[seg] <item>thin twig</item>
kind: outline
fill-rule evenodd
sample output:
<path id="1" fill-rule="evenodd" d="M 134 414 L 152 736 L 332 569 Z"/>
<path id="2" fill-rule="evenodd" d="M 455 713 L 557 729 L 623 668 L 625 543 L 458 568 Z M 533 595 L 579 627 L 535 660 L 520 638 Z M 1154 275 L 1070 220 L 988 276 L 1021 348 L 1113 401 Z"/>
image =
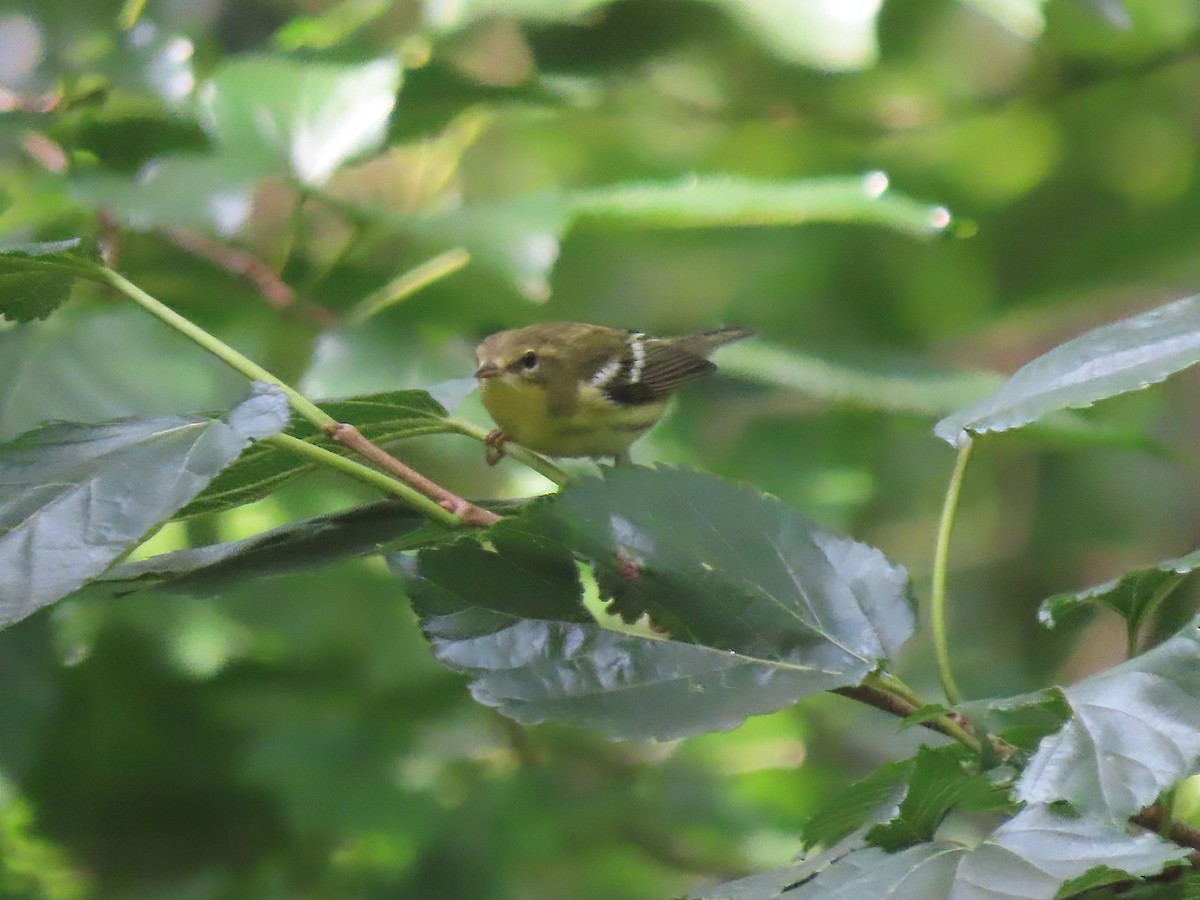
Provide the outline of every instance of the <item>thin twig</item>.
<path id="1" fill-rule="evenodd" d="M 324 428 L 325 433 L 334 440 L 352 450 L 426 497 L 431 499 L 460 518 L 463 523 L 485 527 L 500 521 L 500 516 L 475 505 L 422 475 L 364 437 L 355 426 L 345 423 L 335 423 Z"/>
<path id="2" fill-rule="evenodd" d="M 221 243 L 190 229 L 165 225 L 160 230 L 173 244 L 186 252 L 208 261 L 224 271 L 249 281 L 273 309 L 294 311 L 323 327 L 332 327 L 339 324 L 339 317 L 325 308 L 303 301 L 292 288 L 279 277 L 269 264 L 245 250 Z"/>

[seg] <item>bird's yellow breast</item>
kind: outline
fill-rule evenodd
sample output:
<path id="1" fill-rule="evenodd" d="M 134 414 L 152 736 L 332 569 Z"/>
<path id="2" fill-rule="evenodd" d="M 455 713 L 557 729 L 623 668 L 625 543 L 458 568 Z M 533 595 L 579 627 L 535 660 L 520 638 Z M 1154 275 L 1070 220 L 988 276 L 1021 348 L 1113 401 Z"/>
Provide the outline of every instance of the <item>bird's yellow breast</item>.
<path id="1" fill-rule="evenodd" d="M 481 393 L 483 404 L 498 426 L 511 440 L 529 449 L 552 456 L 573 457 L 613 456 L 625 453 L 631 444 L 660 419 L 667 406 L 667 400 L 625 407 L 615 404 L 598 388 L 589 385 L 581 388 L 575 408 L 566 415 L 555 415 L 550 411 L 547 391 L 540 385 L 512 376 L 507 375 L 482 380 Z"/>

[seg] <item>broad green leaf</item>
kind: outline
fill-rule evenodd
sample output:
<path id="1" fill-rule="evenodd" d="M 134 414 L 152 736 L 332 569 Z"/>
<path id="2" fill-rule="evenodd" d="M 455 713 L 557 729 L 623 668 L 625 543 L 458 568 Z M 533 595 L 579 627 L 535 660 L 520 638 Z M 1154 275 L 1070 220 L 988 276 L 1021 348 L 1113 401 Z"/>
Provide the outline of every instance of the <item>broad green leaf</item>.
<path id="1" fill-rule="evenodd" d="M 434 242 L 438 248 L 461 246 L 466 248 L 474 264 L 488 268 L 511 282 L 524 298 L 543 303 L 550 295 L 549 275 L 558 259 L 562 238 L 571 222 L 570 210 L 560 194 L 545 193 L 485 204 L 473 204 L 442 213 L 402 218 L 399 226 L 415 239 Z"/>
<path id="2" fill-rule="evenodd" d="M 392 57 L 357 65 L 334 65 L 266 57 L 236 59 L 222 65 L 200 91 L 202 121 L 224 155 L 263 161 L 290 172 L 304 184 L 318 187 L 346 162 L 380 147 L 401 81 L 400 64 Z"/>
<path id="3" fill-rule="evenodd" d="M 777 900 L 791 897 L 798 886 L 812 879 L 848 854 L 863 847 L 861 834 L 854 834 L 815 855 L 807 855 L 799 863 L 759 873 L 717 886 L 701 894 L 697 900 Z"/>
<path id="4" fill-rule="evenodd" d="M 1016 429 L 1062 409 L 1087 407 L 1100 400 L 1152 385 L 1200 361 L 1200 297 L 1192 297 L 1095 329 L 1054 348 L 1021 368 L 991 396 L 947 417 L 936 424 L 934 433 L 954 446 L 963 443 L 969 434 Z"/>
<path id="5" fill-rule="evenodd" d="M 133 416 L 148 416 L 227 408 L 246 395 L 246 378 L 228 367 L 212 365 L 209 354 L 133 304 L 110 307 L 72 307 L 46 321 L 0 331 L 0 441 L 9 440 L 43 422 L 55 420 L 91 423 Z M 147 378 L 147 367 L 153 365 L 154 378 Z"/>
<path id="6" fill-rule="evenodd" d="M 971 770 L 972 761 L 967 751 L 958 744 L 937 748 L 924 747 L 920 749 L 906 778 L 907 790 L 896 814 L 892 819 L 873 828 L 866 836 L 868 843 L 890 852 L 932 840 L 937 829 L 948 814 L 956 809 L 974 812 L 996 811 L 1013 808 L 1005 784 L 998 784 L 985 773 Z"/>
<path id="7" fill-rule="evenodd" d="M 255 395 L 230 411 L 225 421 L 183 416 L 125 420 L 99 425 L 55 424 L 44 426 L 0 447 L 0 625 L 8 625 L 65 596 L 105 570 L 155 526 L 191 500 L 218 473 L 253 441 L 279 432 L 287 422 L 287 399 L 274 387 L 257 385 Z"/>
<path id="8" fill-rule="evenodd" d="M 533 534 L 553 536 L 592 563 L 605 595 L 614 598 L 609 610 L 631 623 L 644 615 L 680 640 L 815 669 L 846 684 L 855 684 L 882 659 L 893 657 L 914 630 L 915 618 L 905 569 L 889 562 L 878 550 L 822 531 L 775 499 L 754 490 L 695 472 L 671 468 L 619 467 L 564 491 L 557 502 L 538 506 L 525 517 Z M 637 575 L 629 578 L 630 563 Z"/>
<path id="9" fill-rule="evenodd" d="M 1033 752 L 1045 737 L 1061 729 L 1070 716 L 1070 707 L 1056 688 L 1003 698 L 968 702 L 957 707 L 969 720 L 985 728 L 988 732 L 1029 753 Z"/>
<path id="10" fill-rule="evenodd" d="M 323 403 L 321 407 L 338 421 L 353 424 L 370 440 L 376 443 L 386 443 L 403 438 L 451 431 L 445 424 L 446 410 L 426 392 L 417 390 L 401 390 Z M 257 444 L 248 449 L 239 459 L 214 479 L 210 485 L 175 516 L 181 518 L 220 511 L 253 502 L 267 495 L 282 485 L 312 469 L 312 463 L 272 444 Z M 329 449 L 336 449 L 337 445 L 306 420 L 295 419 L 286 433 Z"/>
<path id="11" fill-rule="evenodd" d="M 67 300 L 75 277 L 94 277 L 100 267 L 94 246 L 79 238 L 56 242 L 0 247 L 0 315 L 14 322 L 27 322 L 45 318 Z"/>
<path id="12" fill-rule="evenodd" d="M 1043 740 L 1017 784 L 1016 798 L 1027 803 L 1051 803 L 1064 800 L 1085 813 L 1121 820 L 1149 804 L 1165 789 L 1196 771 L 1200 755 L 1200 620 L 1195 620 L 1174 637 L 1151 651 L 1061 690 L 1073 715 L 1061 730 Z"/>
<path id="13" fill-rule="evenodd" d="M 1162 599 L 1186 576 L 1200 567 L 1200 550 L 1178 558 L 1160 562 L 1152 566 L 1127 572 L 1119 578 L 1078 591 L 1056 594 L 1043 601 L 1038 610 L 1039 622 L 1053 629 L 1064 616 L 1080 609 L 1102 604 L 1109 607 L 1126 619 L 1132 629 L 1137 630 Z"/>
<path id="14" fill-rule="evenodd" d="M 812 693 L 860 681 L 911 634 L 913 619 L 904 571 L 873 549 L 823 533 L 772 498 L 695 473 L 628 467 L 576 484 L 557 497 L 490 529 L 491 551 L 471 541 L 420 552 L 409 594 L 440 661 L 470 674 L 475 698 L 524 723 L 554 719 L 587 726 L 619 739 L 665 739 L 736 726 L 747 716 L 777 709 Z M 603 628 L 585 610 L 574 557 L 590 562 L 605 593 L 619 593 L 609 608 L 631 621 L 645 614 L 671 637 L 648 638 Z"/>
<path id="15" fill-rule="evenodd" d="M 917 235 L 934 235 L 944 230 L 950 224 L 950 215 L 945 208 L 916 201 L 889 189 L 887 175 L 874 171 L 863 176 L 783 181 L 759 180 L 733 176 L 695 176 L 673 183 L 653 182 L 618 184 L 569 193 L 568 207 L 575 216 L 610 218 L 663 227 L 775 226 L 825 222 L 873 224 Z"/>
<path id="16" fill-rule="evenodd" d="M 1000 826 L 981 844 L 963 858 L 948 897 L 964 900 L 1052 900 L 1063 885 L 1101 866 L 1134 875 L 1158 874 L 1169 863 L 1185 859 L 1190 850 L 1166 841 L 1151 833 L 1130 833 L 1124 824 L 1087 817 L 1073 817 L 1040 804 L 1028 807 Z"/>
<path id="17" fill-rule="evenodd" d="M 899 812 L 899 806 L 908 791 L 907 783 L 916 763 L 915 757 L 885 764 L 838 794 L 813 814 L 804 827 L 803 840 L 805 847 L 810 849 L 816 846 L 832 846 L 857 830 L 865 831 L 874 825 L 892 820 Z"/>
<path id="18" fill-rule="evenodd" d="M 786 900 L 861 900 L 874 897 L 885 897 L 889 900 L 929 900 L 951 896 L 949 892 L 955 876 L 955 870 L 967 850 L 961 845 L 944 841 L 921 844 L 893 854 L 874 848 L 860 850 L 844 856 L 815 877 L 786 894 Z"/>
<path id="19" fill-rule="evenodd" d="M 78 200 L 103 209 L 132 229 L 143 230 L 166 226 L 213 228 L 220 235 L 234 235 L 250 216 L 256 182 L 271 169 L 264 161 L 253 156 L 181 154 L 163 157 L 146 163 L 135 177 L 106 172 L 87 173 L 73 180 L 71 186 L 72 195 Z"/>
<path id="20" fill-rule="evenodd" d="M 170 552 L 138 561 L 118 564 L 92 584 L 108 595 L 122 595 L 149 588 L 204 597 L 218 595 L 240 582 L 267 577 L 275 577 L 320 567 L 345 558 L 375 553 L 386 545 L 392 549 L 405 549 L 448 540 L 451 532 L 398 502 L 385 500 L 337 513 L 290 523 L 245 539 Z"/>

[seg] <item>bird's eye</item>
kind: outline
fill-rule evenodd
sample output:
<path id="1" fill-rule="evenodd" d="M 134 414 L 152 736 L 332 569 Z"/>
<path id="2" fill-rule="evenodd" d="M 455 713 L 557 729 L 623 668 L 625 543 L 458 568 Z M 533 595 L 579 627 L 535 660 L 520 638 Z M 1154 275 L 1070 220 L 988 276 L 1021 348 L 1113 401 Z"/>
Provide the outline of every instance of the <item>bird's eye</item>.
<path id="1" fill-rule="evenodd" d="M 538 359 L 537 354 L 531 350 L 523 354 L 518 361 L 520 366 L 523 370 L 530 371 L 537 367 L 538 363 Z"/>

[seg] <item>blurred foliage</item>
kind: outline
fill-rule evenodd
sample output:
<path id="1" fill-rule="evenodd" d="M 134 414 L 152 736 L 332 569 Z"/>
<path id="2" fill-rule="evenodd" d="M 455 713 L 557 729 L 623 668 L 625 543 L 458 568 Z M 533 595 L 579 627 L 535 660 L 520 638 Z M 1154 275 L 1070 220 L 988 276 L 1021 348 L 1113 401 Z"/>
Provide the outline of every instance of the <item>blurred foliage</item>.
<path id="1" fill-rule="evenodd" d="M 730 350 L 726 375 L 691 393 L 635 453 L 752 483 L 831 530 L 851 533 L 908 567 L 924 600 L 938 509 L 953 455 L 932 433 L 933 421 L 1064 338 L 1195 290 L 1200 277 L 1200 8 L 1192 0 L 656 1 L 340 0 L 7 0 L 0 7 L 0 244 L 90 236 L 128 277 L 281 376 L 325 397 L 425 387 L 470 374 L 474 342 L 497 327 L 572 318 L 665 333 L 734 322 L 758 328 L 764 343 Z M 250 583 L 203 599 L 181 593 L 82 594 L 0 632 L 0 895 L 18 897 L 196 897 L 645 898 L 675 896 L 793 859 L 810 815 L 878 765 L 910 754 L 920 736 L 843 699 L 822 696 L 721 733 L 665 744 L 617 744 L 567 726 L 519 726 L 472 702 L 465 679 L 437 665 L 398 583 L 376 557 Z M 1192 551 L 1198 529 L 1196 374 L 1080 412 L 1074 430 L 982 441 L 968 475 L 952 557 L 951 650 L 967 695 L 994 697 L 1077 680 L 1120 660 L 1127 641 L 1118 615 L 1070 616 L 1048 633 L 1036 621 L 1040 600 Z M 99 285 L 61 282 L 30 315 L 72 296 L 55 318 L 18 325 L 0 320 L 0 436 L 7 440 L 41 422 L 226 410 L 243 395 L 242 381 Z M 135 556 L 246 538 L 289 522 L 332 514 L 373 495 L 325 474 L 245 506 L 166 525 Z M 475 442 L 450 434 L 403 442 L 405 459 L 469 497 L 523 497 L 546 482 L 508 461 L 489 471 Z M 354 310 L 431 256 L 463 246 L 471 264 L 357 322 Z M 1187 581 L 1160 601 L 1148 638 L 1167 636 L 1192 616 L 1197 596 Z M 898 661 L 909 684 L 936 694 L 928 637 L 920 631 Z M 814 183 L 853 194 L 861 215 L 821 214 L 822 195 L 788 193 Z M 729 185 L 769 185 L 748 209 L 721 199 Z M 950 822 L 959 838 L 988 831 L 967 816 Z M 1168 453 L 1107 437 L 1134 432 Z M 487 424 L 471 397 L 458 414 Z"/>

